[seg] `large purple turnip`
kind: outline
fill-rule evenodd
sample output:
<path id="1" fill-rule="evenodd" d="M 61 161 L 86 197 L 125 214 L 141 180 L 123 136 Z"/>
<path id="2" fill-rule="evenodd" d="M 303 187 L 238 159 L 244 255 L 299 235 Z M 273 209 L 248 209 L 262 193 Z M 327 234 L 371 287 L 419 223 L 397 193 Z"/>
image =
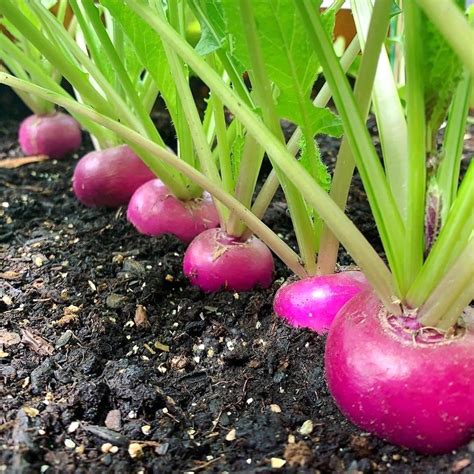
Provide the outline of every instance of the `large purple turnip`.
<path id="1" fill-rule="evenodd" d="M 76 150 L 80 147 L 82 138 L 80 126 L 76 120 L 69 115 L 58 112 L 42 115 L 32 115 L 27 118 L 20 124 L 19 133 L 19 141 L 22 151 L 28 155 L 38 155 L 43 154 L 53 158 L 61 158 L 67 154 Z"/>
<path id="2" fill-rule="evenodd" d="M 78 161 L 73 176 L 73 189 L 76 196 L 84 205 L 91 207 L 99 206 L 112 207 L 118 207 L 127 203 L 138 187 L 155 177 L 153 173 L 126 144 L 100 151 L 94 151 L 87 154 Z"/>
<path id="3" fill-rule="evenodd" d="M 274 266 L 272 254 L 266 245 L 253 235 L 243 242 L 236 238 L 229 235 L 220 228 L 207 230 L 196 237 L 191 243 L 184 256 L 183 269 L 185 274 L 193 284 L 208 292 L 213 292 L 223 289 L 234 291 L 247 291 L 259 286 L 266 288 L 271 284 L 273 275 Z"/>
<path id="4" fill-rule="evenodd" d="M 274 300 L 274 310 L 277 315 L 284 319 L 292 326 L 308 328 L 320 334 L 327 332 L 336 315 L 346 302 L 360 292 L 368 289 L 369 285 L 364 275 L 357 271 L 348 271 L 334 274 L 310 277 L 283 285 L 276 294 Z"/>
<path id="5" fill-rule="evenodd" d="M 209 194 L 205 193 L 201 198 L 192 199 L 188 201 L 182 201 L 176 198 L 159 179 L 153 179 L 139 187 L 133 195 L 128 205 L 127 218 L 141 234 L 156 236 L 168 233 L 174 235 L 187 244 L 203 231 L 218 226 L 219 220 L 216 208 Z"/>
<path id="6" fill-rule="evenodd" d="M 337 315 L 330 329 L 326 346 L 325 363 L 328 386 L 342 412 L 359 427 L 386 439 L 391 442 L 426 453 L 440 453 L 452 451 L 469 440 L 474 432 L 474 332 L 470 329 L 459 330 L 457 334 L 444 334 L 432 328 L 422 328 L 414 318 L 389 315 L 372 291 L 365 291 L 354 297 Z"/>

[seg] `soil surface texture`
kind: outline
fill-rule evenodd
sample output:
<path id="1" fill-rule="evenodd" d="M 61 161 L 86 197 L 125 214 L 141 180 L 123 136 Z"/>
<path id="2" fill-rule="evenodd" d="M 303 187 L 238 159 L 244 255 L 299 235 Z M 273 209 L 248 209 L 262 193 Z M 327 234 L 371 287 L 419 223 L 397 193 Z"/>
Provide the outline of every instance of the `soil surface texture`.
<path id="1" fill-rule="evenodd" d="M 305 330 L 291 329 L 271 312 L 274 293 L 290 273 L 277 261 L 274 285 L 269 289 L 237 294 L 225 292 L 207 295 L 189 285 L 180 270 L 184 246 L 172 237 L 150 238 L 139 235 L 126 220 L 123 210 L 87 209 L 72 196 L 71 177 L 76 160 L 91 148 L 87 138 L 82 151 L 61 161 L 46 161 L 0 171 L 0 472 L 17 473 L 55 472 L 60 473 L 282 472 L 362 473 L 379 472 L 408 473 L 474 473 L 474 442 L 453 453 L 442 456 L 424 456 L 387 443 L 357 429 L 342 416 L 329 395 L 323 373 L 324 338 Z M 26 112 L 0 88 L 0 159 L 20 156 L 16 135 L 19 120 Z M 373 243 L 377 236 L 359 183 L 356 179 L 348 211 Z M 295 244 L 283 198 L 277 197 L 265 219 L 288 243 Z M 329 162 L 338 150 L 337 140 L 321 141 L 322 154 Z M 342 264 L 351 263 L 342 252 Z"/>

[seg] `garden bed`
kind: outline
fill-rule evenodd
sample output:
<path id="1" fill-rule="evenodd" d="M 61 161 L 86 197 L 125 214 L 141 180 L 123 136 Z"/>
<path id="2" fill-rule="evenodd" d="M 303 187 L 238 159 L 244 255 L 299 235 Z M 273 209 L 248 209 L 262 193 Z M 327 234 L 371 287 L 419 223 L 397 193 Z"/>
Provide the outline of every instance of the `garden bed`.
<path id="1" fill-rule="evenodd" d="M 272 314 L 272 297 L 289 272 L 278 262 L 275 283 L 270 289 L 238 294 L 226 293 L 207 295 L 190 286 L 180 272 L 184 246 L 172 237 L 150 238 L 139 235 L 126 221 L 123 211 L 86 209 L 72 196 L 70 180 L 76 158 L 88 150 L 88 144 L 79 154 L 62 161 L 46 161 L 10 170 L 0 169 L 1 228 L 0 233 L 0 281 L 2 322 L 0 372 L 0 441 L 2 450 L 0 472 L 56 472 L 234 472 L 238 471 L 267 472 L 280 465 L 280 471 L 315 472 L 474 472 L 474 441 L 458 452 L 443 456 L 422 456 L 384 442 L 356 429 L 340 414 L 327 391 L 323 374 L 324 338 L 304 330 L 292 330 Z M 0 117 L 0 159 L 19 155 L 16 141 L 17 119 Z M 362 191 L 354 189 L 349 212 L 373 242 L 375 233 Z M 289 242 L 295 241 L 281 196 L 274 202 L 266 219 Z M 323 157 L 335 156 L 336 140 L 322 143 Z"/>

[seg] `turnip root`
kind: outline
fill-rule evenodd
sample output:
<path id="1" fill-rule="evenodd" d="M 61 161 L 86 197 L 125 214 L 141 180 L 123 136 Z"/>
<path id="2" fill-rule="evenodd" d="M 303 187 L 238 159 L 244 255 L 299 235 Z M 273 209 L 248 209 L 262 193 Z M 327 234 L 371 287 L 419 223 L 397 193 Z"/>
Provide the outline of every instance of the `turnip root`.
<path id="1" fill-rule="evenodd" d="M 127 204 L 133 194 L 141 185 L 155 177 L 153 173 L 127 145 L 122 145 L 100 151 L 94 151 L 87 154 L 77 163 L 73 176 L 73 189 L 76 196 L 86 206 L 93 207 L 97 206 L 116 207 Z"/>
<path id="2" fill-rule="evenodd" d="M 327 332 L 336 315 L 346 302 L 363 290 L 370 288 L 363 274 L 357 271 L 348 271 L 334 274 L 310 277 L 284 285 L 277 292 L 274 301 L 274 310 L 277 315 L 284 319 L 292 326 L 308 328 L 320 334 Z"/>
<path id="3" fill-rule="evenodd" d="M 128 206 L 127 218 L 141 234 L 156 236 L 168 233 L 173 234 L 187 244 L 203 231 L 218 226 L 219 220 L 217 212 L 210 195 L 206 193 L 200 198 L 183 201 L 177 199 L 159 179 L 153 179 L 139 187 L 133 195 Z"/>
<path id="4" fill-rule="evenodd" d="M 60 158 L 76 150 L 80 147 L 82 139 L 80 126 L 76 120 L 69 115 L 58 112 L 52 114 L 38 115 L 32 115 L 27 118 L 20 124 L 19 133 L 19 141 L 22 151 L 28 155 L 38 155 L 43 154 L 53 158 Z"/>
<path id="5" fill-rule="evenodd" d="M 415 318 L 389 315 L 372 291 L 364 291 L 349 301 L 336 317 L 330 329 L 326 347 L 325 363 L 328 386 L 342 412 L 356 425 L 393 443 L 417 450 L 424 453 L 444 453 L 457 448 L 470 439 L 474 431 L 474 331 L 468 328 L 460 330 L 455 334 L 445 334 L 433 328 L 422 328 Z"/>
<path id="6" fill-rule="evenodd" d="M 273 275 L 274 267 L 272 255 L 267 246 L 253 235 L 243 242 L 236 238 L 229 235 L 221 229 L 209 229 L 196 237 L 189 246 L 184 256 L 183 269 L 185 274 L 193 284 L 199 287 L 206 292 L 214 292 L 222 289 L 234 291 L 248 291 L 258 286 L 266 288 L 271 284 Z"/>

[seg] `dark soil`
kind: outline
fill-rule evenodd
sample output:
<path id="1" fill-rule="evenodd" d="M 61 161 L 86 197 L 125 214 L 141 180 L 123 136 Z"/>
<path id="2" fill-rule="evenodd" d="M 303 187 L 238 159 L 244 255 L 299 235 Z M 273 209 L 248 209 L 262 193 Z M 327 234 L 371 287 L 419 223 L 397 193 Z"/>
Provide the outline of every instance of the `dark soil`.
<path id="1" fill-rule="evenodd" d="M 87 142 L 83 151 L 62 161 L 48 161 L 11 170 L 0 169 L 0 302 L 2 337 L 10 342 L 0 347 L 0 472 L 18 473 L 39 472 L 272 472 L 272 463 L 285 463 L 279 472 L 474 472 L 474 443 L 446 456 L 424 456 L 393 446 L 355 428 L 340 414 L 327 391 L 323 371 L 324 338 L 304 330 L 291 329 L 272 314 L 272 295 L 290 273 L 278 262 L 274 286 L 270 289 L 238 294 L 224 292 L 207 296 L 189 285 L 181 273 L 181 257 L 185 247 L 171 236 L 153 239 L 138 235 L 125 219 L 123 210 L 86 209 L 72 196 L 70 180 L 75 160 L 90 146 Z M 12 121 L 4 111 L 0 121 L 0 158 L 20 155 L 16 142 L 17 116 Z M 350 212 L 372 242 L 376 234 L 362 192 L 354 190 Z M 267 222 L 289 242 L 295 243 L 282 198 L 278 198 L 267 215 Z M 321 144 L 323 155 L 328 159 L 337 152 L 337 141 L 327 141 Z M 311 420 L 313 429 L 301 435 L 300 428 Z"/>

